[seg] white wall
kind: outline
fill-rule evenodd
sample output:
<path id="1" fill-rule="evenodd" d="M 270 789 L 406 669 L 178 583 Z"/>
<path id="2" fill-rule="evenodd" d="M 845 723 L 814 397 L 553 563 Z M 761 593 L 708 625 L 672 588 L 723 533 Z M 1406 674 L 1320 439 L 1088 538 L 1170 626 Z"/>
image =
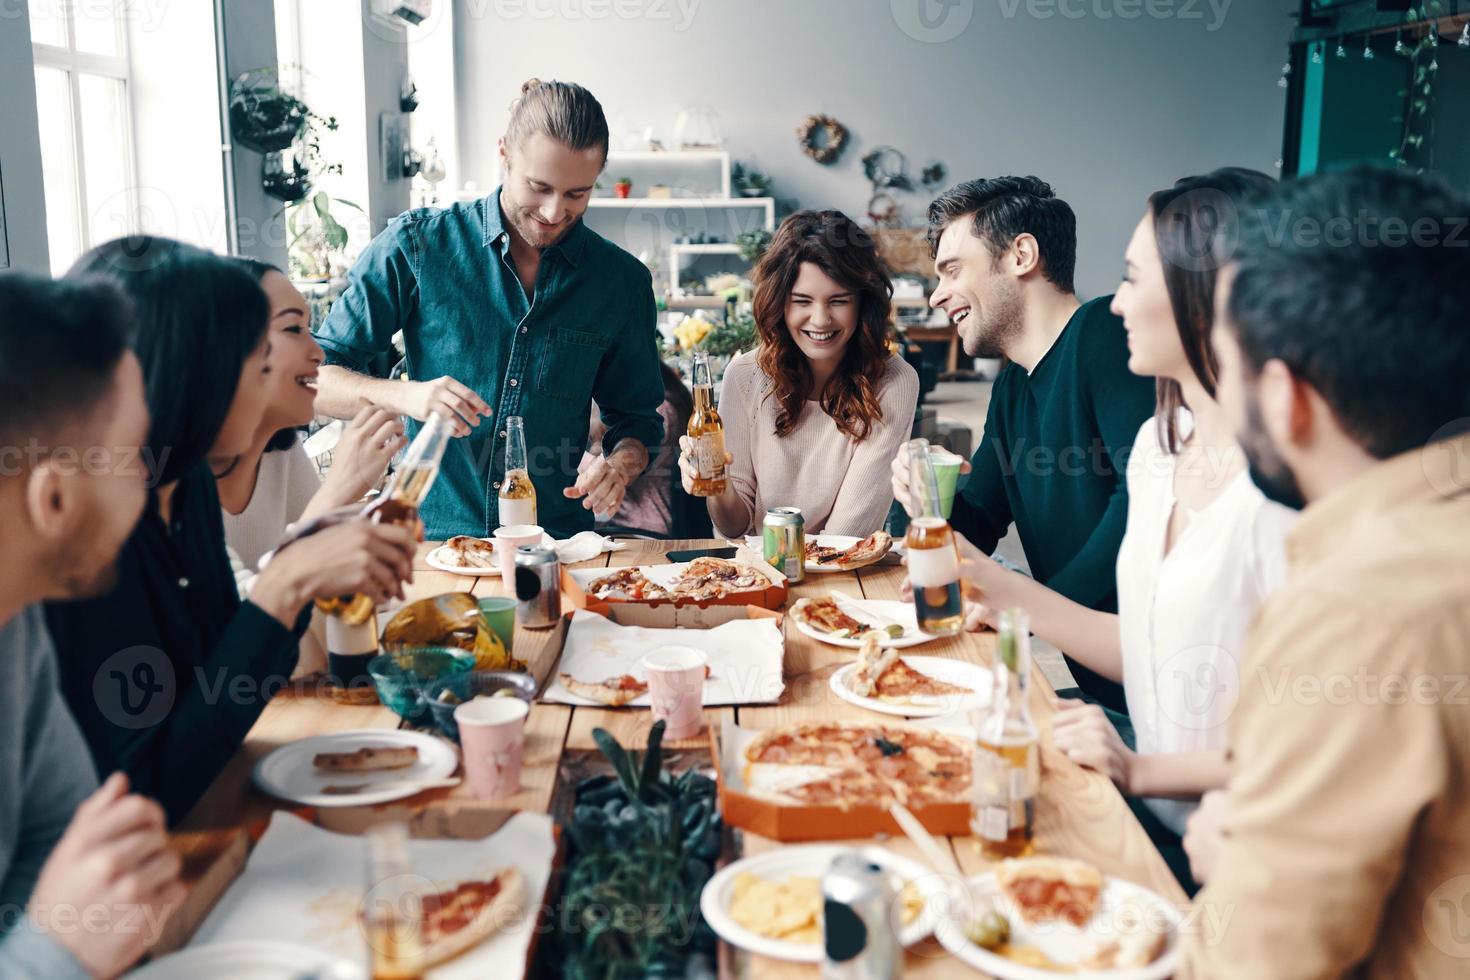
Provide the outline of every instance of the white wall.
<path id="1" fill-rule="evenodd" d="M 728 148 L 775 178 L 776 196 L 796 198 L 803 207 L 836 207 L 859 216 L 870 196 L 859 159 L 876 145 L 891 144 L 907 154 L 912 175 L 933 158 L 947 164 L 951 183 L 973 176 L 1033 173 L 1049 181 L 1079 214 L 1078 288 L 1085 296 L 1111 291 L 1119 279 L 1123 249 L 1149 193 L 1181 176 L 1232 163 L 1273 173 L 1281 144 L 1284 92 L 1276 85 L 1290 30 L 1293 0 L 668 0 L 454 0 L 461 176 L 488 188 L 494 183 L 496 142 L 521 82 L 531 76 L 579 81 L 596 93 L 610 118 L 638 131 L 650 125 L 671 142 L 678 111 L 689 104 L 709 104 L 718 110 Z M 793 129 L 807 113 L 829 113 L 847 126 L 853 135 L 840 161 L 826 168 L 805 158 L 797 145 Z M 921 224 L 928 197 L 921 193 L 901 197 L 908 220 Z"/>
<path id="2" fill-rule="evenodd" d="M 0 176 L 9 267 L 39 274 L 49 274 L 50 266 L 44 207 L 44 191 L 30 30 L 24 5 L 19 5 L 19 16 L 0 16 Z M 5 267 L 6 249 L 0 244 L 0 269 Z"/>

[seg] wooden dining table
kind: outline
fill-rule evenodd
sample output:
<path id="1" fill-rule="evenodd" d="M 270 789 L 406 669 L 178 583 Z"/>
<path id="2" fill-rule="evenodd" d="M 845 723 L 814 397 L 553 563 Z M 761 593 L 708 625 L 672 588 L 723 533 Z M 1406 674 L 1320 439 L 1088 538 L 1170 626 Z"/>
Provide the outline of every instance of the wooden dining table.
<path id="1" fill-rule="evenodd" d="M 229 849 L 242 849 L 242 839 L 275 811 L 296 806 L 263 795 L 250 783 L 253 766 L 270 751 L 302 737 L 350 729 L 403 727 L 399 718 L 385 706 L 342 703 L 309 677 L 281 690 L 270 700 L 237 753 L 174 834 L 173 845 L 184 859 L 186 885 L 200 887 Z M 1188 899 L 1117 790 L 1107 778 L 1073 763 L 1052 744 L 1053 693 L 1041 671 L 1033 669 L 1030 709 L 1041 734 L 1041 784 L 1035 810 L 1035 851 L 1088 860 L 1104 873 L 1141 884 L 1183 908 Z M 479 808 L 551 812 L 562 763 L 573 755 L 597 753 L 593 731 L 606 728 L 625 748 L 643 748 L 652 722 L 648 709 L 587 707 L 536 702 L 529 713 L 520 793 L 492 802 L 475 800 L 466 785 L 427 791 L 400 804 L 415 813 L 434 814 Z M 853 651 L 816 641 L 797 629 L 788 617 L 785 622 L 785 688 L 776 704 L 706 708 L 706 725 L 719 727 L 727 717 L 751 730 L 821 720 L 873 721 L 877 716 L 835 697 L 827 687 L 831 673 L 853 660 Z M 813 574 L 790 587 L 789 604 L 804 596 L 819 597 L 835 589 L 868 599 L 899 599 L 906 575 L 902 566 L 882 565 L 851 572 Z M 472 578 L 430 568 L 424 559 L 435 543 L 421 545 L 408 595 L 411 599 L 467 590 L 478 597 L 504 594 L 499 577 Z M 574 568 L 666 563 L 669 551 L 726 546 L 724 541 L 655 541 L 637 539 Z M 721 977 L 815 977 L 818 967 L 771 960 L 720 944 L 719 967 Z M 513 651 L 543 685 L 556 665 L 563 628 L 531 630 L 517 626 Z M 906 977 L 979 977 L 931 938 L 907 951 Z M 996 650 L 994 633 L 966 633 L 925 643 L 919 652 L 989 666 Z M 983 871 L 988 863 L 973 838 L 959 836 L 940 840 L 968 875 Z M 733 834 L 732 858 L 763 853 L 784 845 L 748 832 Z M 927 865 L 927 859 L 904 837 L 883 839 L 882 846 Z M 672 750 L 707 750 L 707 735 L 666 743 Z M 860 847 L 872 839 L 849 842 Z"/>

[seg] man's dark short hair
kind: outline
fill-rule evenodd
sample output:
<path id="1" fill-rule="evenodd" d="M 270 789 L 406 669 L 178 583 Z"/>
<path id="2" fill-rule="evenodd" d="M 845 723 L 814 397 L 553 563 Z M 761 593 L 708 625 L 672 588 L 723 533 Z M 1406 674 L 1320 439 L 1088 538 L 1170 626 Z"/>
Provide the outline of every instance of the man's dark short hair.
<path id="1" fill-rule="evenodd" d="M 67 428 L 88 416 L 112 391 L 117 366 L 133 340 L 134 323 L 131 302 L 115 285 L 94 276 L 64 282 L 17 272 L 0 273 L 0 386 L 5 406 L 0 411 L 0 446 L 22 447 L 34 439 L 41 448 L 52 448 L 69 437 Z"/>
<path id="2" fill-rule="evenodd" d="M 1470 418 L 1470 202 L 1436 179 L 1392 169 L 1365 166 L 1284 183 L 1247 201 L 1235 254 L 1236 274 L 1229 298 L 1228 317 L 1252 376 L 1269 360 L 1279 359 L 1324 397 L 1344 429 L 1369 453 L 1380 460 L 1424 445 L 1448 426 Z"/>
<path id="3" fill-rule="evenodd" d="M 1005 253 L 1020 234 L 1029 233 L 1037 240 L 1043 276 L 1063 292 L 1074 293 L 1074 274 L 1076 255 L 1076 217 L 1070 206 L 1056 196 L 1049 184 L 1033 176 L 1024 177 L 1009 176 L 966 181 L 951 188 L 930 204 L 928 212 L 930 255 L 936 252 L 940 236 L 948 225 L 961 218 L 972 218 L 972 233 L 986 243 L 993 257 Z"/>

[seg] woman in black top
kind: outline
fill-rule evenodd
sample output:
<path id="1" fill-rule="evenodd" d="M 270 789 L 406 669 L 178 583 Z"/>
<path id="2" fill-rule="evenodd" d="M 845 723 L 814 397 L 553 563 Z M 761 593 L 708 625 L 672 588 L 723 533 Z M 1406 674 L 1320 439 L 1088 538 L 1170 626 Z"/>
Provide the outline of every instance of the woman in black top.
<path id="1" fill-rule="evenodd" d="M 401 595 L 415 547 L 413 530 L 356 521 L 338 524 L 282 549 L 258 577 L 247 601 L 239 600 L 227 553 L 213 470 L 222 472 L 248 445 L 263 415 L 269 360 L 267 300 L 254 277 L 232 261 L 166 238 L 134 237 L 101 245 L 80 259 L 68 275 L 104 275 L 120 284 L 135 304 L 138 327 L 135 349 L 143 370 L 152 428 L 139 465 L 147 466 L 151 490 L 148 506 L 119 558 L 119 583 L 111 594 L 97 599 L 47 605 L 47 621 L 57 649 L 65 695 L 80 724 L 102 775 L 124 769 L 138 792 L 156 797 L 177 824 L 229 760 L 272 694 L 288 683 L 308 605 L 314 597 L 363 592 L 381 602 Z"/>

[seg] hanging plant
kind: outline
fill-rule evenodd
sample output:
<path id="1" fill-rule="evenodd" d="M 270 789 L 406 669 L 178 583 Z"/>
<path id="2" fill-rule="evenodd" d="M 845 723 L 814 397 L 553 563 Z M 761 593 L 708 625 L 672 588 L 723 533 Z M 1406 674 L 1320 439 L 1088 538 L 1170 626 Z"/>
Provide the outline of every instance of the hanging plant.
<path id="1" fill-rule="evenodd" d="M 335 118 L 322 117 L 312 112 L 302 100 L 284 89 L 280 84 L 278 67 L 267 67 L 244 72 L 231 82 L 229 112 L 231 132 L 234 141 L 248 148 L 264 154 L 286 150 L 300 136 L 310 122 L 331 130 L 338 128 Z"/>
<path id="2" fill-rule="evenodd" d="M 266 156 L 267 164 L 262 175 L 262 187 L 268 195 L 284 202 L 290 203 L 302 200 L 310 190 L 312 182 L 310 171 L 297 156 L 291 156 L 289 169 L 282 167 L 278 155 L 273 153 Z M 273 165 L 269 161 L 275 161 Z"/>
<path id="3" fill-rule="evenodd" d="M 848 138 L 848 130 L 839 122 L 830 116 L 813 114 L 806 117 L 796 130 L 803 152 L 817 162 L 823 164 L 830 164 L 836 160 L 844 148 Z"/>
<path id="4" fill-rule="evenodd" d="M 891 146 L 879 146 L 861 159 L 865 175 L 872 184 L 875 193 L 884 190 L 893 190 L 912 191 L 914 188 L 912 180 L 907 172 L 907 161 L 903 153 Z"/>

